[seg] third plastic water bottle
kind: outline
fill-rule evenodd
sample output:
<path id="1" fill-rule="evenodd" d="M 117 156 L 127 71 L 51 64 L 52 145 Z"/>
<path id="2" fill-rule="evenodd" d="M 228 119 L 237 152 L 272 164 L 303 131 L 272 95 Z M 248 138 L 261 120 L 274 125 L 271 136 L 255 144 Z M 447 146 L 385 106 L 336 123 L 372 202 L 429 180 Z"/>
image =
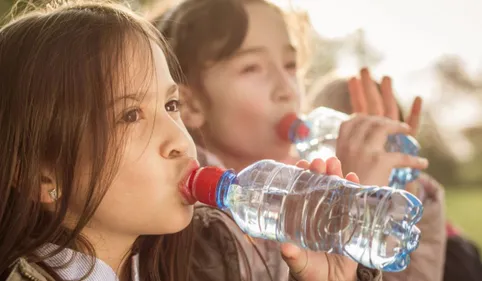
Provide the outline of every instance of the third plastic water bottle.
<path id="1" fill-rule="evenodd" d="M 286 115 L 279 124 L 278 131 L 281 138 L 294 143 L 301 158 L 311 161 L 317 158 L 325 159 L 336 154 L 336 141 L 341 123 L 349 119 L 349 115 L 334 110 L 329 108 L 321 107 L 314 110 L 303 119 L 299 117 L 294 113 Z M 389 136 L 385 147 L 388 152 L 399 152 L 416 156 L 418 155 L 420 147 L 418 143 L 413 137 L 400 134 Z M 409 168 L 401 168 L 393 170 L 390 176 L 389 185 L 398 188 L 404 188 L 405 184 L 414 180 L 418 177 L 420 171 Z"/>
<path id="2" fill-rule="evenodd" d="M 236 175 L 233 171 L 210 167 L 200 168 L 191 175 L 188 184 L 192 194 L 198 201 L 230 211 L 239 227 L 250 236 L 297 244 L 298 246 L 316 251 L 323 251 L 345 255 L 368 267 L 389 271 L 400 271 L 406 268 L 409 262 L 409 254 L 418 247 L 420 232 L 415 225 L 421 218 L 423 208 L 421 202 L 413 195 L 403 190 L 390 188 L 362 186 L 334 176 L 315 174 L 293 166 L 286 165 L 270 160 L 263 160 L 248 167 Z"/>

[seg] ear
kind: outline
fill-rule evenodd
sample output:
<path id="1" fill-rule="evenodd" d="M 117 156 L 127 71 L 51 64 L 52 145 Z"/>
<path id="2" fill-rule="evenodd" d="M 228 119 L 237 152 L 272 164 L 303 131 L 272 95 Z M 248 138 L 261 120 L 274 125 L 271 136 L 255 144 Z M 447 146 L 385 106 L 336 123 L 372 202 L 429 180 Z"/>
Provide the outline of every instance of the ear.
<path id="1" fill-rule="evenodd" d="M 179 85 L 179 91 L 181 99 L 184 103 L 184 106 L 181 111 L 181 116 L 183 121 L 187 128 L 192 129 L 197 129 L 203 126 L 205 122 L 206 118 L 205 108 L 204 107 L 200 95 L 194 92 L 191 87 L 184 85 Z"/>
<path id="2" fill-rule="evenodd" d="M 55 177 L 53 171 L 49 169 L 45 169 L 43 168 L 41 172 L 41 182 L 40 187 L 41 195 L 40 199 L 42 204 L 43 203 L 50 204 L 54 202 L 59 198 L 60 198 L 60 191 L 58 186 L 57 186 Z"/>

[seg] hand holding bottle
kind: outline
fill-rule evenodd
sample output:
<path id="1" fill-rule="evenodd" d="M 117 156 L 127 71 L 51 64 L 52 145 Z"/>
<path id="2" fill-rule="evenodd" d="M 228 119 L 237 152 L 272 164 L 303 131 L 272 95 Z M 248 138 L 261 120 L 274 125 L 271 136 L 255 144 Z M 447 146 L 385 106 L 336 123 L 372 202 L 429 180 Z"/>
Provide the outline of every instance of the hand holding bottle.
<path id="1" fill-rule="evenodd" d="M 357 114 L 347 121 L 343 122 L 340 128 L 336 150 L 337 157 L 340 160 L 345 171 L 355 172 L 359 177 L 362 184 L 386 186 L 388 183 L 388 179 L 393 169 L 405 167 L 420 170 L 427 168 L 428 164 L 428 159 L 413 156 L 406 154 L 386 151 L 385 146 L 387 138 L 391 135 L 398 134 L 410 134 L 411 128 L 407 124 L 379 116 L 369 116 L 362 114 Z"/>
<path id="2" fill-rule="evenodd" d="M 283 258 L 290 268 L 290 275 L 295 279 L 299 281 L 320 281 L 343 280 L 349 281 L 356 280 L 358 263 L 345 256 L 334 254 L 328 254 L 324 252 L 317 252 L 301 249 L 291 244 L 283 244 L 281 250 Z M 340 160 L 334 158 L 330 158 L 325 162 L 320 159 L 316 159 L 310 164 L 306 161 L 298 161 L 297 166 L 304 169 L 308 169 L 312 172 L 343 177 Z M 351 173 L 346 176 L 347 180 L 358 183 L 359 179 L 355 174 Z"/>

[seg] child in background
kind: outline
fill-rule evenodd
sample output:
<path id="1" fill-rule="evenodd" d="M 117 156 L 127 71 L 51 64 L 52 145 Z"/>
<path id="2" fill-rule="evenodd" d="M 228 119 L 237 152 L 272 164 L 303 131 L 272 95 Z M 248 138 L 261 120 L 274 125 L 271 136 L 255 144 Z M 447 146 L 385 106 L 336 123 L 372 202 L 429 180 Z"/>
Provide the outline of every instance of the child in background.
<path id="1" fill-rule="evenodd" d="M 299 112 L 302 98 L 301 86 L 298 78 L 297 51 L 290 37 L 282 12 L 275 6 L 262 0 L 185 0 L 152 20 L 167 39 L 179 61 L 187 80 L 179 81 L 184 104 L 182 116 L 198 147 L 199 159 L 207 160 L 203 165 L 217 165 L 233 168 L 238 171 L 259 160 L 267 158 L 290 163 L 294 160 L 290 155 L 292 145 L 279 137 L 276 128 L 282 117 L 291 112 Z M 386 185 L 392 168 L 397 165 L 423 169 L 427 165 L 415 156 L 386 163 L 386 158 L 358 159 L 373 169 L 364 171 L 363 177 L 371 184 Z M 256 239 L 256 245 L 275 278 L 279 280 L 286 268 L 279 256 L 276 243 Z M 408 127 L 399 122 L 370 117 L 366 117 L 359 121 L 379 124 L 376 131 L 366 133 L 376 135 L 386 135 L 390 132 L 408 133 Z M 380 277 L 377 271 L 368 271 L 359 267 L 359 275 L 367 274 L 370 279 Z M 252 267 L 258 272 L 265 272 L 260 266 L 263 262 L 255 262 Z M 241 243 L 247 253 L 252 246 Z M 302 264 L 299 275 L 307 274 Z M 253 251 L 252 260 L 256 260 L 257 253 Z M 359 150 L 367 149 L 360 145 Z"/>
<path id="2" fill-rule="evenodd" d="M 388 273 L 383 276 L 385 280 L 443 280 L 448 281 L 459 280 L 480 280 L 481 268 L 479 255 L 470 242 L 462 238 L 459 233 L 445 218 L 443 187 L 434 179 L 423 172 L 416 181 L 407 185 L 407 190 L 418 195 L 424 204 L 424 214 L 418 226 L 423 233 L 419 248 L 411 255 L 412 261 L 407 270 L 399 273 Z M 396 120 L 406 120 L 412 129 L 412 136 L 417 134 L 420 121 L 422 100 L 418 97 L 414 101 L 409 115 L 405 119 L 398 104 L 397 104 L 389 77 L 384 77 L 380 85 L 374 83 L 367 68 L 360 71 L 360 79 L 354 78 L 347 80 L 341 79 L 322 84 L 321 80 L 314 85 L 308 96 L 308 111 L 320 106 L 328 107 L 348 114 L 357 113 L 384 116 Z M 344 169 L 355 169 L 350 167 L 349 163 L 344 165 Z M 342 160 L 344 155 L 337 153 Z"/>

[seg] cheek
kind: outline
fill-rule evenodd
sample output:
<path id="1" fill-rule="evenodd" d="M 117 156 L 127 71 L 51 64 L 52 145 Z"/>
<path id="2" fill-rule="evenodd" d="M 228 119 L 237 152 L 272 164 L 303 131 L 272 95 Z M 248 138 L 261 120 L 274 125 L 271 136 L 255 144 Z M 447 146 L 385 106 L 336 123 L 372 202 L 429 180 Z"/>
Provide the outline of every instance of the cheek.
<path id="1" fill-rule="evenodd" d="M 192 207 L 184 205 L 178 190 L 179 178 L 179 172 L 173 163 L 162 159 L 155 151 L 154 147 L 136 146 L 136 149 L 126 150 L 114 180 L 108 189 L 93 217 L 90 226 L 94 229 L 102 229 L 117 233 L 150 234 L 162 234 L 176 232 L 182 230 L 192 219 Z"/>
<path id="2" fill-rule="evenodd" d="M 215 116 L 219 119 L 229 120 L 231 125 L 238 126 L 248 125 L 255 128 L 265 123 L 269 120 L 273 106 L 269 93 L 267 83 L 254 83 L 249 79 L 239 79 L 234 81 L 227 92 L 226 90 L 221 97 L 219 94 L 218 96 L 213 104 L 214 105 L 212 109 L 219 112 Z"/>
<path id="3" fill-rule="evenodd" d="M 154 145 L 143 145 L 143 141 L 138 145 L 132 145 L 131 148 L 126 150 L 120 163 L 118 172 L 109 191 L 116 191 L 112 196 L 117 196 L 119 201 L 126 203 L 133 202 L 135 205 L 143 201 L 147 204 L 152 201 L 153 202 L 168 198 L 173 196 L 176 190 L 174 186 L 176 183 L 179 172 L 174 169 L 173 164 L 162 158 Z"/>
<path id="4" fill-rule="evenodd" d="M 259 154 L 277 141 L 277 136 L 274 129 L 278 114 L 276 106 L 271 99 L 272 87 L 269 81 L 265 79 L 261 81 L 254 76 L 250 78 L 228 77 L 225 79 L 219 79 L 217 84 L 209 84 L 206 88 L 209 98 L 210 107 L 207 111 L 207 125 L 204 132 L 209 140 L 213 141 L 212 145 L 219 145 L 233 153 L 250 154 Z"/>
<path id="5" fill-rule="evenodd" d="M 136 180 L 127 177 L 135 175 L 126 175 L 119 178 L 117 182 L 110 187 L 94 216 L 94 221 L 99 228 L 107 229 L 112 232 L 125 233 L 131 233 L 141 235 L 163 234 L 177 232 L 185 228 L 192 218 L 193 213 L 192 206 L 186 206 L 181 203 L 180 198 L 173 190 L 177 187 L 167 182 L 163 183 L 158 181 L 153 177 L 146 177 Z M 155 181 L 147 181 L 148 178 Z M 137 176 L 142 175 L 137 172 Z"/>
<path id="6" fill-rule="evenodd" d="M 210 116 L 209 131 L 210 138 L 215 146 L 219 146 L 218 149 L 223 149 L 235 154 L 249 156 L 262 154 L 269 145 L 273 144 L 274 132 L 268 115 L 269 111 L 269 106 L 260 102 L 256 103 L 249 99 L 244 100 L 217 106 L 216 109 L 212 108 L 212 115 Z"/>
<path id="7" fill-rule="evenodd" d="M 252 138 L 257 135 L 263 134 L 267 129 L 270 120 L 269 113 L 271 108 L 269 103 L 260 99 L 256 102 L 256 98 L 244 97 L 212 107 L 210 117 L 211 131 L 219 132 L 226 137 L 231 136 L 234 138 L 243 139 Z"/>

